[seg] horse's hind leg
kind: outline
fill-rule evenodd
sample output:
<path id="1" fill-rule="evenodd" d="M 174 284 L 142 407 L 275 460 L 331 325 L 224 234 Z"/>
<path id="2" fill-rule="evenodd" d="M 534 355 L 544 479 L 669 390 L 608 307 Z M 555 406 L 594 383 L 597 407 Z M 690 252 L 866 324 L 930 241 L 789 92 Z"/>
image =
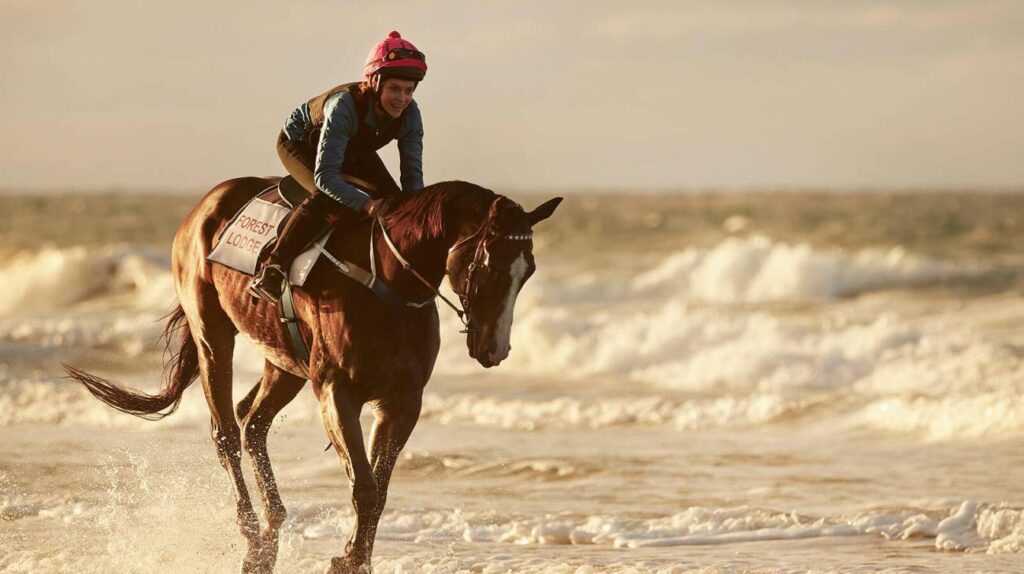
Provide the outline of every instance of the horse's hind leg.
<path id="1" fill-rule="evenodd" d="M 257 481 L 262 498 L 265 519 L 267 524 L 260 537 L 262 567 L 268 572 L 272 571 L 276 562 L 279 540 L 280 527 L 286 518 L 286 510 L 281 500 L 267 450 L 267 436 L 272 422 L 281 409 L 294 399 L 305 383 L 304 379 L 281 370 L 267 361 L 265 365 L 264 373 L 255 393 L 251 392 L 239 405 L 240 413 L 245 402 L 249 402 L 243 423 L 245 447 L 253 462 Z"/>
<path id="2" fill-rule="evenodd" d="M 239 421 L 244 421 L 251 410 L 256 398 L 258 395 L 261 388 L 263 379 L 262 376 L 250 390 L 243 399 L 236 404 L 236 419 Z"/>
<path id="3" fill-rule="evenodd" d="M 229 319 L 216 302 L 215 296 L 201 297 L 196 308 L 184 305 L 199 352 L 200 373 L 211 414 L 211 434 L 221 463 L 229 475 L 235 492 L 237 519 L 240 529 L 248 544 L 248 551 L 242 565 L 243 572 L 251 572 L 258 562 L 259 538 L 259 523 L 246 487 L 241 466 L 241 433 L 235 417 L 232 398 L 232 358 L 236 331 Z"/>

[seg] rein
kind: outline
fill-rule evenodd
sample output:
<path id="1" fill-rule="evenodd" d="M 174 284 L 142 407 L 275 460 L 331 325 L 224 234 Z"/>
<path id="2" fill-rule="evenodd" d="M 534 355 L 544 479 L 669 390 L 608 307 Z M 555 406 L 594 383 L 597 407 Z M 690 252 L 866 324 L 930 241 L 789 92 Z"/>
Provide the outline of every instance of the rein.
<path id="1" fill-rule="evenodd" d="M 448 249 L 448 258 L 457 251 L 467 246 L 473 239 L 478 238 L 473 259 L 468 268 L 467 276 L 461 293 L 453 288 L 463 306 L 461 309 L 446 297 L 416 270 L 400 252 L 390 237 L 381 217 L 377 215 L 371 224 L 369 242 L 370 271 L 368 272 L 347 261 L 340 261 L 325 249 L 321 248 L 321 253 L 345 275 L 355 279 L 373 291 L 384 300 L 396 305 L 417 308 L 421 308 L 431 303 L 434 298 L 439 298 L 455 312 L 465 327 L 460 333 L 473 333 L 472 318 L 468 311 L 473 284 L 473 277 L 477 271 L 491 271 L 487 258 L 481 259 L 486 253 L 488 233 L 491 228 L 491 220 L 484 221 L 477 230 L 468 236 L 461 239 Z M 402 268 L 430 290 L 434 297 L 419 303 L 406 300 L 393 292 L 378 276 L 377 269 L 374 236 L 378 226 L 387 246 Z M 498 237 L 511 240 L 529 240 L 533 233 L 517 233 Z M 451 277 L 446 258 L 445 274 Z M 504 197 L 498 196 L 492 201 L 492 206 Z"/>
<path id="2" fill-rule="evenodd" d="M 377 215 L 376 220 L 386 244 L 404 270 L 410 273 L 437 297 L 441 298 L 457 315 L 465 327 L 460 333 L 468 334 L 473 332 L 472 319 L 469 313 L 470 300 L 475 272 L 479 270 L 491 270 L 490 266 L 486 258 L 481 263 L 481 257 L 486 254 L 487 240 L 492 223 L 490 219 L 486 220 L 470 235 L 461 239 L 449 248 L 445 269 L 445 274 L 451 277 L 448 261 L 452 254 L 466 246 L 479 235 L 473 259 L 468 268 L 468 272 L 461 293 L 453 288 L 463 306 L 462 310 L 453 303 L 419 273 L 402 255 L 392 241 L 381 217 Z M 376 276 L 373 235 L 375 226 L 371 225 L 370 242 L 370 256 L 372 275 Z M 519 234 L 506 234 L 503 238 L 513 240 L 529 240 L 533 233 L 521 233 Z M 499 195 L 492 201 L 487 213 L 504 197 Z"/>
<path id="3" fill-rule="evenodd" d="M 410 273 L 433 292 L 435 297 L 439 297 L 455 311 L 465 328 L 461 333 L 472 333 L 472 328 L 468 312 L 456 306 L 418 272 L 400 253 L 388 234 L 382 219 L 377 217 L 371 222 L 369 244 L 370 272 L 350 262 L 340 260 L 328 251 L 322 243 L 318 243 L 320 253 L 334 265 L 340 273 L 361 283 L 384 301 L 394 305 L 415 308 L 422 308 L 433 302 L 434 298 L 419 302 L 410 301 L 393 292 L 379 277 L 377 271 L 374 237 L 375 227 L 379 226 L 385 242 L 403 269 Z M 293 347 L 296 356 L 301 364 L 308 365 L 310 360 L 310 353 L 299 328 L 299 320 L 295 312 L 293 296 L 290 282 L 286 280 L 279 305 L 279 320 L 284 326 Z M 488 225 L 484 223 L 469 239 L 477 235 Z M 449 255 L 466 242 L 461 240 L 458 245 L 449 250 Z M 468 298 L 460 294 L 464 306 L 468 307 Z M 472 263 L 471 272 L 467 279 L 467 288 L 472 274 Z M 448 273 L 446 261 L 446 274 Z"/>
<path id="4" fill-rule="evenodd" d="M 382 235 L 387 245 L 404 270 L 410 273 L 424 285 L 434 293 L 435 297 L 439 297 L 453 310 L 454 310 L 465 328 L 462 332 L 467 333 L 471 330 L 469 324 L 469 316 L 467 311 L 459 308 L 446 297 L 435 287 L 420 274 L 401 254 L 392 241 L 385 227 L 381 217 L 377 216 L 375 219 L 381 230 Z M 371 226 L 370 241 L 370 253 L 371 269 L 374 276 L 376 276 L 375 259 L 373 246 L 373 226 Z M 449 249 L 449 256 L 455 248 Z M 446 275 L 448 270 L 446 264 Z"/>
<path id="5" fill-rule="evenodd" d="M 339 260 L 319 242 L 319 252 L 334 265 L 340 273 L 362 284 L 384 301 L 399 307 L 422 308 L 440 298 L 455 312 L 465 327 L 460 333 L 472 334 L 474 330 L 469 312 L 470 300 L 474 292 L 473 278 L 478 271 L 494 273 L 487 256 L 487 242 L 492 223 L 490 219 L 484 222 L 470 235 L 461 239 L 449 248 L 445 266 L 445 275 L 452 276 L 448 264 L 452 254 L 470 244 L 472 240 L 479 237 L 461 293 L 453 288 L 463 305 L 462 309 L 455 305 L 417 271 L 400 252 L 390 237 L 381 217 L 376 216 L 370 226 L 369 247 L 370 270 L 368 271 L 349 261 Z M 412 275 L 432 292 L 434 297 L 421 302 L 410 301 L 398 295 L 379 278 L 377 270 L 374 236 L 376 227 L 380 227 L 381 233 L 389 249 L 404 270 Z M 286 281 L 280 307 L 280 320 L 284 324 L 298 356 L 304 364 L 309 362 L 309 354 L 298 327 L 298 319 L 295 313 L 290 284 Z M 504 234 L 493 238 L 517 241 L 526 241 L 532 239 L 532 232 Z M 491 207 L 503 198 L 499 196 L 492 202 Z"/>

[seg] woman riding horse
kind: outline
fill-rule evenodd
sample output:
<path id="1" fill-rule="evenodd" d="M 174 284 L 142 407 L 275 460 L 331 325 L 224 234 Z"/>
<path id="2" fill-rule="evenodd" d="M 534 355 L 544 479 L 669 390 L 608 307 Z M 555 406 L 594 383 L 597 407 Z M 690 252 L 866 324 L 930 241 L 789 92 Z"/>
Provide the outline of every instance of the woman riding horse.
<path id="1" fill-rule="evenodd" d="M 267 449 L 267 434 L 278 413 L 311 381 L 328 436 L 349 478 L 355 521 L 343 555 L 331 558 L 328 574 L 364 574 L 370 571 L 376 528 L 385 504 L 392 471 L 420 416 L 423 394 L 441 346 L 438 307 L 394 305 L 331 265 L 316 265 L 305 284 L 295 291 L 295 310 L 310 352 L 308 364 L 296 358 L 271 302 L 259 300 L 254 306 L 246 295 L 249 275 L 206 258 L 235 213 L 277 180 L 251 177 L 224 181 L 203 197 L 177 230 L 172 251 L 172 272 L 179 304 L 168 320 L 165 335 L 178 338 L 177 350 L 168 364 L 165 386 L 156 394 L 141 393 L 69 366 L 67 373 L 107 405 L 137 416 L 156 420 L 174 412 L 188 386 L 200 379 L 210 408 L 212 437 L 219 458 L 233 485 L 238 524 L 247 543 L 242 574 L 271 574 L 276 563 L 280 532 L 287 514 L 279 493 Z M 420 301 L 435 293 L 445 275 L 463 304 L 469 355 L 485 368 L 496 366 L 509 356 L 513 310 L 519 293 L 536 268 L 531 230 L 552 214 L 562 198 L 553 198 L 529 212 L 508 198 L 469 182 L 439 182 L 400 199 L 385 220 L 364 218 L 347 226 L 347 232 L 332 234 L 323 248 L 335 257 L 368 269 L 377 260 L 378 279 L 409 301 Z M 236 406 L 233 394 L 233 350 L 239 333 L 265 356 L 263 376 Z M 250 455 L 264 514 L 261 525 L 242 471 L 242 449 Z M 375 420 L 365 445 L 359 414 L 364 405 L 371 405 Z"/>
<path id="2" fill-rule="evenodd" d="M 69 366 L 67 374 L 108 405 L 139 417 L 157 419 L 174 412 L 190 384 L 200 380 L 210 409 L 211 434 L 220 461 L 232 482 L 238 525 L 246 543 L 242 574 L 271 574 L 276 564 L 281 529 L 287 517 L 267 451 L 267 433 L 278 414 L 310 381 L 329 439 L 348 476 L 355 521 L 342 555 L 331 557 L 328 574 L 363 574 L 370 572 L 376 529 L 385 505 L 392 471 L 420 416 L 424 391 L 440 349 L 440 325 L 437 306 L 426 303 L 446 277 L 462 303 L 468 355 L 488 369 L 508 358 L 516 297 L 535 269 L 532 228 L 552 215 L 562 198 L 551 199 L 529 212 L 507 197 L 468 182 L 441 182 L 398 198 L 387 217 L 360 217 L 325 241 L 324 251 L 336 265 L 315 265 L 304 285 L 294 291 L 294 309 L 301 337 L 309 352 L 308 361 L 296 355 L 271 301 L 249 302 L 249 275 L 207 259 L 228 224 L 255 196 L 278 184 L 277 178 L 248 177 L 224 181 L 202 198 L 178 228 L 172 248 L 171 269 L 178 301 L 164 333 L 179 338 L 162 388 L 156 395 L 135 391 Z M 411 98 L 416 79 L 385 77 L 380 70 L 426 70 L 421 54 L 394 32 L 371 53 L 369 89 L 342 85 L 297 110 L 294 134 L 285 133 L 279 145 L 285 165 L 313 194 L 288 222 L 264 277 L 275 277 L 258 287 L 276 295 L 291 256 L 319 234 L 343 204 L 377 216 L 384 205 L 341 181 L 344 175 L 361 174 L 379 183 L 390 179 L 374 151 L 397 136 L 402 154 L 403 188 L 408 191 L 421 187 L 419 115 Z M 233 393 L 234 346 L 239 333 L 265 357 L 263 376 L 236 405 Z M 377 280 L 405 303 L 389 301 L 343 273 L 344 264 L 375 270 Z M 242 468 L 242 450 L 250 454 L 264 518 L 258 518 Z M 370 404 L 375 420 L 365 445 L 360 412 Z M 320 144 L 315 159 L 306 142 L 317 138 Z M 379 123 L 381 109 L 391 120 Z"/>
<path id="3" fill-rule="evenodd" d="M 311 195 L 292 212 L 271 251 L 249 287 L 252 294 L 271 301 L 279 299 L 287 271 L 297 254 L 325 231 L 345 208 L 371 216 L 382 215 L 387 210 L 386 198 L 399 191 L 376 151 L 397 138 L 400 157 L 402 192 L 412 192 L 423 188 L 422 153 L 423 126 L 419 110 L 412 96 L 427 70 L 424 54 L 394 30 L 370 51 L 364 69 L 366 81 L 340 85 L 302 104 L 292 112 L 277 140 L 278 153 L 286 169 Z M 357 185 L 377 194 L 375 199 L 360 189 Z"/>

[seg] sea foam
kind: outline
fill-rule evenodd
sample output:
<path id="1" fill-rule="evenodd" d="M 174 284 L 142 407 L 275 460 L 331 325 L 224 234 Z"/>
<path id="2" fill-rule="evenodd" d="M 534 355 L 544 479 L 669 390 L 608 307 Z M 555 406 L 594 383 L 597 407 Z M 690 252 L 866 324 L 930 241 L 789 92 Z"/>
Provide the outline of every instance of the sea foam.
<path id="1" fill-rule="evenodd" d="M 28 252 L 15 255 L 0 268 L 0 284 L 4 290 L 4 296 L 0 301 L 0 315 L 63 308 L 98 297 L 130 296 L 134 307 L 165 306 L 175 298 L 170 280 L 169 259 L 150 249 L 126 245 L 90 249 L 83 247 L 63 248 L 45 248 L 37 252 Z"/>
<path id="2" fill-rule="evenodd" d="M 954 319 L 941 309 L 932 316 L 900 312 L 901 295 L 893 295 L 880 307 L 858 306 L 857 300 L 822 300 L 869 290 L 969 277 L 982 272 L 973 266 L 912 256 L 900 250 L 820 251 L 759 238 L 730 239 L 708 250 L 687 249 L 637 278 L 601 282 L 554 279 L 541 272 L 527 284 L 517 305 L 510 358 L 499 369 L 485 370 L 469 358 L 456 316 L 442 306 L 442 347 L 434 378 L 472 374 L 481 377 L 558 377 L 562 395 L 526 399 L 443 392 L 427 394 L 425 417 L 443 424 L 472 424 L 505 428 L 642 426 L 665 425 L 681 430 L 758 425 L 829 403 L 828 417 L 847 425 L 938 440 L 1014 436 L 1024 430 L 1024 376 L 1016 348 L 997 334 L 985 335 L 961 325 L 968 314 Z M 46 249 L 33 255 L 20 255 L 0 269 L 10 296 L 0 302 L 0 346 L 42 365 L 44 355 L 100 351 L 153 362 L 151 375 L 135 377 L 150 391 L 158 381 L 160 319 L 174 303 L 168 260 L 145 248 L 122 246 L 98 248 Z M 0 370 L 1 401 L 18 408 L 0 420 L 0 425 L 33 422 L 120 424 L 94 410 L 107 408 L 59 382 L 56 363 L 43 366 L 50 375 Z M 571 385 L 591 377 L 627 381 L 646 396 L 609 396 L 586 399 L 572 396 Z M 258 378 L 264 361 L 257 350 L 240 340 L 235 351 L 239 394 Z M 781 299 L 819 300 L 812 312 L 791 313 L 751 302 Z M 1024 314 L 1019 303 L 999 301 L 970 313 L 998 316 Z M 177 418 L 204 418 L 202 400 L 187 398 Z M 316 419 L 316 409 L 304 407 L 293 419 Z M 787 284 L 767 280 L 778 275 L 792 278 Z"/>
<path id="3" fill-rule="evenodd" d="M 422 543 L 458 539 L 473 543 L 485 542 L 525 545 L 603 545 L 626 549 L 653 547 L 726 544 L 730 543 L 831 537 L 876 536 L 891 540 L 930 539 L 938 550 L 999 553 L 1018 553 L 1024 550 L 1024 517 L 1023 510 L 1006 505 L 965 501 L 956 507 L 941 509 L 904 508 L 866 511 L 848 515 L 818 516 L 748 507 L 715 508 L 695 507 L 659 517 L 641 518 L 613 515 L 578 515 L 566 513 L 512 516 L 486 511 L 408 509 L 385 512 L 378 531 L 378 538 Z M 354 519 L 350 510 L 337 509 L 327 512 L 298 511 L 298 526 L 306 538 L 335 537 L 346 531 Z"/>
<path id="4" fill-rule="evenodd" d="M 866 249 L 854 252 L 839 250 L 818 250 L 805 243 L 793 245 L 760 236 L 747 238 L 731 238 L 708 250 L 689 248 L 666 257 L 661 264 L 636 278 L 633 283 L 636 290 L 684 293 L 693 298 L 713 302 L 816 301 L 849 296 L 876 290 L 908 287 L 979 276 L 985 271 L 977 265 L 949 262 L 911 255 L 901 247 L 886 249 Z"/>

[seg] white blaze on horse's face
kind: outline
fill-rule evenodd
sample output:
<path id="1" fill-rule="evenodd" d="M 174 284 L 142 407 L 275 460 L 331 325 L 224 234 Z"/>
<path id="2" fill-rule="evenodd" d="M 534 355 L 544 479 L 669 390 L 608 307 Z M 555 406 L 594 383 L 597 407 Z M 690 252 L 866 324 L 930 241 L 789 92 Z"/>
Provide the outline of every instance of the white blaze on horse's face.
<path id="1" fill-rule="evenodd" d="M 529 244 L 522 244 L 529 239 L 527 235 L 517 236 L 508 240 L 502 239 L 485 248 L 480 257 L 477 268 L 466 283 L 469 295 L 467 306 L 471 319 L 471 329 L 467 342 L 470 356 L 487 368 L 496 366 L 509 356 L 511 348 L 510 342 L 515 304 L 519 293 L 536 268 Z"/>
<path id="2" fill-rule="evenodd" d="M 462 288 L 460 295 L 468 317 L 467 344 L 469 355 L 486 368 L 496 366 L 510 355 L 510 342 L 515 304 L 519 293 L 536 268 L 533 255 L 533 225 L 550 217 L 562 198 L 553 199 L 526 213 L 520 205 L 502 196 L 496 196 L 487 211 L 487 217 L 476 230 L 450 247 L 448 265 L 449 279 Z M 475 240 L 473 251 L 460 249 Z M 452 254 L 457 254 L 454 267 L 451 260 Z"/>
<path id="3" fill-rule="evenodd" d="M 515 302 L 520 291 L 529 266 L 524 255 L 520 253 L 510 267 L 510 283 L 508 291 L 502 304 L 501 312 L 496 323 L 494 347 L 490 354 L 491 363 L 496 365 L 508 357 L 511 348 L 510 341 Z"/>

